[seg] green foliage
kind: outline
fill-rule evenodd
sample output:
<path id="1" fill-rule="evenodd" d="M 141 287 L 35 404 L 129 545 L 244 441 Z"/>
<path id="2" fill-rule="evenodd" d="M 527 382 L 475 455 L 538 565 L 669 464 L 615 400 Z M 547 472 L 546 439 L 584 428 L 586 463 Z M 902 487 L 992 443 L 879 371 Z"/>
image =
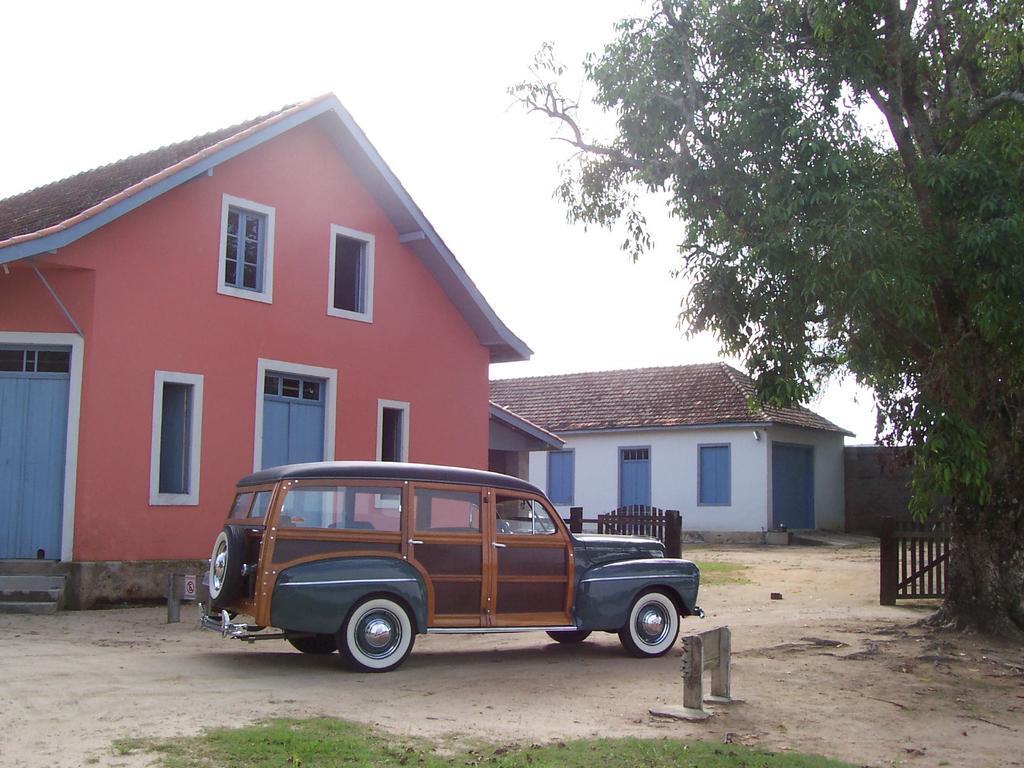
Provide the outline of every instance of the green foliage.
<path id="1" fill-rule="evenodd" d="M 700 571 L 701 587 L 733 584 L 746 584 L 751 582 L 746 573 L 748 566 L 738 563 L 714 561 L 694 561 Z"/>
<path id="2" fill-rule="evenodd" d="M 551 50 L 536 64 L 535 79 L 511 89 L 529 109 L 555 118 L 577 150 L 558 190 L 572 221 L 605 226 L 629 220 L 627 249 L 635 256 L 652 245 L 634 213 L 639 196 L 652 192 L 668 193 L 669 213 L 685 223 L 681 270 L 691 283 L 680 320 L 691 332 L 713 331 L 726 352 L 744 357 L 765 402 L 787 405 L 810 398 L 829 377 L 848 370 L 874 391 L 880 412 L 879 439 L 913 446 L 916 456 L 916 508 L 921 515 L 943 499 L 964 517 L 989 503 L 994 489 L 1014 485 L 1022 463 L 1021 397 L 1024 374 L 1024 4 L 1019 0 L 860 0 L 665 0 L 647 16 L 619 22 L 616 39 L 584 65 L 598 105 L 616 116 L 616 134 L 603 143 L 584 136 L 575 104 L 561 97 Z"/>
<path id="3" fill-rule="evenodd" d="M 214 730 L 200 737 L 163 740 L 124 740 L 115 744 L 117 755 L 140 751 L 158 753 L 160 766 L 168 768 L 340 768 L 347 766 L 415 766 L 430 768 L 453 765 L 485 765 L 494 768 L 543 768 L 547 766 L 563 768 L 592 768 L 595 764 L 611 768 L 634 766 L 697 768 L 842 768 L 848 764 L 813 756 L 770 753 L 737 745 L 669 740 L 620 739 L 572 741 L 546 745 L 511 744 L 503 746 L 487 745 L 440 755 L 429 742 L 419 739 L 399 738 L 344 721 L 323 718 L 311 720 L 276 720 L 247 728 Z"/>

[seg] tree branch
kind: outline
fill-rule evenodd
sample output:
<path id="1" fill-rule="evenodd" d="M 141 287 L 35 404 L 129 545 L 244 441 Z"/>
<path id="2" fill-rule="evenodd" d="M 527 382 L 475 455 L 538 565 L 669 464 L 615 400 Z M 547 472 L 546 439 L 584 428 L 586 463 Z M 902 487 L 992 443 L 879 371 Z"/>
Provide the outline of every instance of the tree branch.
<path id="1" fill-rule="evenodd" d="M 529 112 L 539 112 L 568 126 L 574 136 L 570 138 L 556 136 L 555 139 L 564 141 L 586 153 L 607 157 L 622 165 L 637 170 L 643 168 L 641 164 L 624 154 L 621 150 L 589 142 L 584 139 L 582 130 L 576 120 L 569 113 L 576 107 L 558 94 L 553 84 L 548 83 L 537 88 L 545 94 L 543 102 L 536 97 L 536 90 L 521 98 Z"/>
<path id="2" fill-rule="evenodd" d="M 1004 91 L 982 101 L 964 118 L 958 124 L 941 149 L 941 154 L 950 154 L 956 151 L 962 144 L 969 130 L 997 107 L 1009 103 L 1014 103 L 1024 106 L 1024 92 L 1018 91 Z"/>

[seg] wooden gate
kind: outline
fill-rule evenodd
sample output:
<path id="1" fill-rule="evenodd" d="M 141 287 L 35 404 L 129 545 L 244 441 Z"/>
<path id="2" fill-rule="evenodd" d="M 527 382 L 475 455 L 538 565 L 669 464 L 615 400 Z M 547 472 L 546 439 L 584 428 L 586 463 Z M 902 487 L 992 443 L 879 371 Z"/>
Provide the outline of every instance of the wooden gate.
<path id="1" fill-rule="evenodd" d="M 602 513 L 592 519 L 584 519 L 582 507 L 574 507 L 570 509 L 570 531 L 576 533 L 582 533 L 584 523 L 597 523 L 597 533 L 604 534 L 642 536 L 656 538 L 665 544 L 666 556 L 672 558 L 681 558 L 681 516 L 678 510 L 664 510 L 642 505 L 631 505 L 622 507 L 607 513 Z"/>
<path id="2" fill-rule="evenodd" d="M 897 523 L 892 517 L 883 517 L 881 521 L 880 538 L 880 605 L 895 605 L 898 599 L 923 599 L 944 597 L 947 591 L 950 536 L 948 529 L 938 525 L 914 523 Z"/>

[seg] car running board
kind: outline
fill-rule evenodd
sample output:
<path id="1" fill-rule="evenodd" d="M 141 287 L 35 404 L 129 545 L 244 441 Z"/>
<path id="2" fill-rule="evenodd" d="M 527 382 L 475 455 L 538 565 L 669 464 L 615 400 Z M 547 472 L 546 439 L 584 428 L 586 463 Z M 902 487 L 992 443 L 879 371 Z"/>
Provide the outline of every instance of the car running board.
<path id="1" fill-rule="evenodd" d="M 578 631 L 578 627 L 574 626 L 529 626 L 525 627 L 487 627 L 465 628 L 428 628 L 427 634 L 470 634 L 493 633 L 510 633 L 540 631 L 557 632 L 573 632 Z"/>

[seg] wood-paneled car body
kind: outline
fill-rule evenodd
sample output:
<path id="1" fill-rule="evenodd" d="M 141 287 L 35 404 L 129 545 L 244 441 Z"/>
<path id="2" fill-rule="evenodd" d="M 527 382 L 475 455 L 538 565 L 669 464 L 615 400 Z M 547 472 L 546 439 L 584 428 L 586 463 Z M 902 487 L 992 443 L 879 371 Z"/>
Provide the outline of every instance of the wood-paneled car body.
<path id="1" fill-rule="evenodd" d="M 334 462 L 282 466 L 258 472 L 241 479 L 227 522 L 215 543 L 209 571 L 210 605 L 201 609 L 202 626 L 242 640 L 281 638 L 307 654 L 339 652 L 350 667 L 367 671 L 386 671 L 399 665 L 411 651 L 416 634 L 541 630 L 560 642 L 578 642 L 594 631 L 617 632 L 626 650 L 639 657 L 659 656 L 670 649 L 678 635 L 680 616 L 703 615 L 696 604 L 699 569 L 690 561 L 665 558 L 661 542 L 646 538 L 570 534 L 544 493 L 526 481 L 496 473 L 449 467 L 395 463 Z M 238 614 L 253 617 L 253 623 L 235 623 Z"/>

